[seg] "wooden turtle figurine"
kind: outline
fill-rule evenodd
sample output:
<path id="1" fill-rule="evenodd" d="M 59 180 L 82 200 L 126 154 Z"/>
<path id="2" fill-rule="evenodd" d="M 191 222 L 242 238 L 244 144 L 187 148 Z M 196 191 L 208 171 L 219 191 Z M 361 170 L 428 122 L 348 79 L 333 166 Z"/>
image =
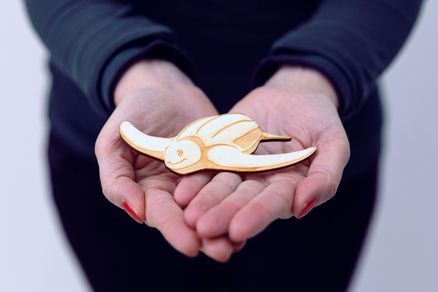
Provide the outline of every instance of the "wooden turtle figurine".
<path id="1" fill-rule="evenodd" d="M 243 114 L 236 114 L 232 113 L 202 118 L 191 123 L 182 130 L 176 137 L 168 138 L 155 137 L 143 133 L 126 121 L 121 124 L 120 133 L 123 139 L 132 147 L 141 153 L 164 161 L 166 166 L 173 171 L 180 174 L 186 174 L 205 169 L 223 170 L 237 172 L 253 172 L 274 169 L 295 164 L 307 158 L 316 151 L 316 147 L 312 147 L 302 150 L 283 154 L 253 155 L 260 142 L 268 140 L 290 140 L 290 137 L 273 135 L 263 132 L 259 127 L 256 122 Z"/>

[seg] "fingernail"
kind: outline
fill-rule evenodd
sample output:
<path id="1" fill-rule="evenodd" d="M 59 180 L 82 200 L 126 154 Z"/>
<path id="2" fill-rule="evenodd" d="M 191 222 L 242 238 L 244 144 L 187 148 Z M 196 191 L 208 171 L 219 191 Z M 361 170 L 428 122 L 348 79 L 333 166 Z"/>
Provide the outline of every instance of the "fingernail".
<path id="1" fill-rule="evenodd" d="M 127 201 L 124 201 L 122 204 L 123 207 L 126 212 L 137 222 L 141 224 L 144 222 L 141 219 Z"/>
<path id="2" fill-rule="evenodd" d="M 302 211 L 299 214 L 297 218 L 301 218 L 308 214 L 313 208 L 316 205 L 317 199 L 318 198 L 314 197 L 310 199 L 304 204 Z"/>

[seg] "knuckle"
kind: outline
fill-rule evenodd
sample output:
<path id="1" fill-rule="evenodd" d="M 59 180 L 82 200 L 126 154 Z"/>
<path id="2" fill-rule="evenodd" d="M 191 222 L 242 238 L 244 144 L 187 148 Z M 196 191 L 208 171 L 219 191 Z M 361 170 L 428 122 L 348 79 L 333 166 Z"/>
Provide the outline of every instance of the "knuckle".
<path id="1" fill-rule="evenodd" d="M 168 202 L 167 198 L 163 196 L 157 196 L 157 197 L 153 199 L 150 203 L 148 202 L 147 206 L 148 206 L 153 209 L 159 210 L 163 209 Z"/>
<path id="2" fill-rule="evenodd" d="M 279 218 L 284 219 L 290 218 L 292 216 L 292 212 L 291 210 L 293 203 L 292 201 L 293 197 L 292 195 L 286 197 L 284 196 L 280 196 L 279 194 L 278 198 L 280 201 L 280 207 Z"/>
<path id="3" fill-rule="evenodd" d="M 256 96 L 267 96 L 275 94 L 279 94 L 273 89 L 265 86 L 261 86 L 254 89 L 251 94 L 255 95 Z"/>
<path id="4" fill-rule="evenodd" d="M 167 217 L 160 218 L 162 219 L 156 222 L 155 221 L 155 226 L 159 229 L 164 232 L 166 232 L 166 230 L 169 230 L 173 223 L 173 217 L 169 216 L 165 216 Z M 151 221 L 147 220 L 150 222 L 153 222 L 153 220 Z"/>
<path id="5" fill-rule="evenodd" d="M 338 148 L 342 154 L 342 158 L 346 163 L 349 159 L 351 154 L 350 148 L 350 146 L 347 136 L 346 138 L 346 134 L 344 134 L 342 138 L 341 136 L 341 139 L 338 139 L 337 146 Z"/>
<path id="6" fill-rule="evenodd" d="M 117 205 L 116 202 L 116 193 L 113 187 L 113 184 L 110 185 L 106 183 L 102 183 L 102 192 L 105 197 L 111 202 Z"/>
<path id="7" fill-rule="evenodd" d="M 340 178 L 335 178 L 333 174 L 328 171 L 324 169 L 321 169 L 314 172 L 315 173 L 321 176 L 322 176 L 322 182 L 321 186 L 325 193 L 320 195 L 328 199 L 332 197 L 336 194 L 339 183 Z"/>
<path id="8" fill-rule="evenodd" d="M 241 192 L 252 193 L 256 192 L 260 192 L 262 188 L 259 182 L 258 182 L 254 180 L 247 180 L 245 181 L 239 185 L 239 186 L 236 190 L 236 191 Z"/>
<path id="9" fill-rule="evenodd" d="M 195 197 L 192 202 L 190 208 L 199 212 L 203 212 L 216 204 L 221 201 L 221 195 L 216 192 L 202 192 Z"/>
<path id="10" fill-rule="evenodd" d="M 190 240 L 188 239 L 184 239 L 186 240 L 181 240 L 174 243 L 174 246 L 178 249 L 184 254 L 189 257 L 193 257 L 197 255 L 198 253 L 198 243 L 195 241 Z"/>
<path id="11" fill-rule="evenodd" d="M 339 183 L 338 179 L 335 179 L 332 174 L 327 171 L 323 171 L 321 172 L 326 178 L 326 192 L 328 192 L 324 195 L 330 198 L 334 196 L 337 190 L 338 185 Z"/>
<path id="12" fill-rule="evenodd" d="M 101 188 L 103 195 L 109 199 L 110 195 L 108 194 L 110 193 L 108 187 L 104 184 L 102 184 Z"/>
<path id="13" fill-rule="evenodd" d="M 121 187 L 123 184 L 123 180 L 119 177 L 118 177 L 111 179 L 107 178 L 105 179 L 101 179 L 102 192 L 107 199 L 115 205 L 120 207 L 124 200 L 125 196 L 123 192 L 121 191 Z"/>
<path id="14" fill-rule="evenodd" d="M 225 263 L 229 260 L 231 256 L 233 251 L 231 247 L 226 247 L 228 248 L 223 248 L 215 252 L 217 253 L 213 254 L 212 253 L 212 258 L 213 256 L 215 260 L 221 263 Z"/>
<path id="15" fill-rule="evenodd" d="M 186 179 L 186 183 L 191 184 L 189 185 L 193 187 L 204 186 L 208 181 L 208 176 L 204 174 L 200 175 L 201 174 L 197 174 L 192 176 Z"/>
<path id="16" fill-rule="evenodd" d="M 329 199 L 335 196 L 336 192 L 337 192 L 338 184 L 336 182 L 332 181 L 331 180 L 328 184 L 327 188 L 328 190 L 328 194 L 327 194 Z"/>
<path id="17" fill-rule="evenodd" d="M 221 218 L 223 213 L 224 215 L 225 211 L 224 213 L 221 212 L 227 210 L 233 210 L 231 211 L 236 212 L 239 210 L 244 206 L 244 202 L 236 200 L 228 200 L 223 202 L 222 208 L 225 208 L 223 209 L 218 209 L 218 215 L 220 215 Z"/>
<path id="18" fill-rule="evenodd" d="M 288 218 L 292 216 L 291 208 L 293 203 L 293 199 L 292 190 L 286 197 L 285 193 L 280 192 L 276 190 L 270 190 L 271 195 L 272 193 L 272 198 L 276 200 L 275 204 L 273 204 L 273 213 L 277 213 L 278 217 L 277 215 L 276 217 L 283 219 L 284 219 Z M 289 183 L 284 183 L 283 187 L 288 189 L 292 189 L 292 188 Z"/>
<path id="19" fill-rule="evenodd" d="M 231 187 L 240 182 L 241 182 L 241 180 L 240 176 L 234 173 L 226 172 L 220 172 L 213 180 L 213 181 L 218 182 L 229 187 Z"/>
<path id="20" fill-rule="evenodd" d="M 351 153 L 350 146 L 348 140 L 346 140 L 342 146 L 343 151 L 345 156 L 344 157 L 345 161 L 348 161 L 350 157 Z"/>
<path id="21" fill-rule="evenodd" d="M 200 199 L 195 202 L 190 206 L 188 207 L 190 208 L 187 212 L 191 213 L 189 214 L 196 218 L 200 218 L 213 204 L 213 202 L 209 200 L 206 199 L 208 198 L 202 198 L 204 199 Z"/>
<path id="22" fill-rule="evenodd" d="M 94 146 L 94 152 L 97 158 L 98 157 L 99 157 L 101 152 L 102 152 L 101 138 L 100 138 L 101 136 L 99 135 L 96 140 Z"/>
<path id="23" fill-rule="evenodd" d="M 96 141 L 94 143 L 94 152 L 97 154 L 101 153 L 104 149 L 103 150 L 104 142 L 103 144 L 105 133 L 104 135 L 105 129 L 105 125 L 100 131 L 98 135 L 97 136 Z"/>

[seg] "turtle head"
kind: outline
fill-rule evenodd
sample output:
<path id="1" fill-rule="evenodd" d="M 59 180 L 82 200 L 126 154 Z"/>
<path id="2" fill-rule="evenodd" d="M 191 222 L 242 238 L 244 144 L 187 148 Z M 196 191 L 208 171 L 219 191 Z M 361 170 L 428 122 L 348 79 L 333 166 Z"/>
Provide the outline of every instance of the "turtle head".
<path id="1" fill-rule="evenodd" d="M 172 143 L 165 149 L 164 154 L 164 159 L 166 166 L 175 171 L 180 173 L 184 173 L 181 171 L 177 171 L 192 166 L 201 160 L 202 151 L 198 144 L 193 141 L 189 140 L 183 140 L 181 141 L 177 141 Z"/>

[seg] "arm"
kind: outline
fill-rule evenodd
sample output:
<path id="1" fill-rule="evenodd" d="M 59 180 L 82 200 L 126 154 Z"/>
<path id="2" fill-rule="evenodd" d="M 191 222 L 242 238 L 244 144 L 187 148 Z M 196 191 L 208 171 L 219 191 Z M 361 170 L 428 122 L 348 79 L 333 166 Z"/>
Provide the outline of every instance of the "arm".
<path id="1" fill-rule="evenodd" d="M 151 133 L 157 131 L 164 136 L 173 134 L 180 124 L 186 124 L 197 118 L 217 113 L 208 99 L 175 64 L 186 69 L 188 59 L 178 45 L 169 29 L 153 22 L 136 12 L 135 6 L 126 1 L 31 0 L 26 0 L 26 6 L 34 26 L 49 51 L 53 63 L 76 83 L 96 109 L 111 115 L 102 129 L 96 142 L 96 156 L 98 161 L 103 193 L 109 201 L 123 209 L 140 223 L 147 221 L 158 229 L 173 247 L 189 256 L 195 256 L 199 251 L 201 243 L 194 231 L 187 227 L 182 219 L 182 211 L 173 200 L 172 189 L 178 178 L 169 172 L 159 163 L 141 156 L 127 146 L 120 138 L 118 130 L 120 123 L 127 119 Z M 211 242 L 202 242 L 203 249 L 209 250 L 211 246 L 220 245 L 224 251 L 231 254 L 232 250 L 224 238 Z M 151 60 L 155 58 L 159 58 L 173 61 Z M 169 117 L 163 125 L 163 116 Z"/>
<path id="2" fill-rule="evenodd" d="M 174 37 L 169 29 L 148 19 L 142 15 L 136 14 L 134 5 L 127 1 L 87 1 L 65 0 L 50 1 L 46 0 L 26 0 L 26 6 L 33 25 L 50 52 L 53 63 L 75 82 L 88 98 L 95 109 L 109 113 L 115 108 L 112 96 L 116 81 L 128 66 L 146 54 L 169 59 L 181 67 L 186 67 L 186 57 L 177 44 Z"/>
<path id="3" fill-rule="evenodd" d="M 101 131 L 97 140 L 95 150 L 98 163 L 103 193 L 109 201 L 123 209 L 140 223 L 146 222 L 156 227 L 173 247 L 189 256 L 195 256 L 201 247 L 206 254 L 218 260 L 231 254 L 234 248 L 225 237 L 200 241 L 194 230 L 186 226 L 182 218 L 182 209 L 177 206 L 172 195 L 178 177 L 165 169 L 162 164 L 140 155 L 121 141 L 118 129 L 121 122 L 125 120 L 131 121 L 148 133 L 156 133 L 165 137 L 175 135 L 178 128 L 200 117 L 218 114 L 208 99 L 190 80 L 184 73 L 189 71 L 187 57 L 178 45 L 169 29 L 153 22 L 136 12 L 135 6 L 126 1 L 118 1 L 26 0 L 27 8 L 34 26 L 48 49 L 55 65 L 74 81 L 85 94 L 95 109 L 111 114 Z"/>
<path id="4" fill-rule="evenodd" d="M 264 144 L 257 149 L 258 153 L 284 153 L 313 146 L 317 147 L 317 152 L 307 163 L 302 163 L 294 167 L 268 173 L 252 174 L 222 178 L 218 176 L 211 181 L 198 177 L 196 183 L 185 176 L 175 192 L 176 199 L 189 188 L 200 190 L 185 210 L 185 219 L 188 224 L 196 227 L 197 232 L 205 238 L 226 234 L 234 241 L 243 241 L 258 234 L 276 219 L 284 219 L 294 216 L 302 218 L 314 207 L 324 203 L 335 195 L 350 154 L 349 142 L 339 116 L 345 119 L 354 115 L 361 107 L 375 83 L 378 76 L 389 64 L 401 47 L 414 23 L 421 1 L 369 0 L 324 0 L 312 19 L 299 28 L 289 32 L 275 43 L 269 56 L 262 64 L 258 77 L 259 87 L 242 99 L 231 111 L 244 113 L 258 121 L 265 131 L 300 138 L 292 143 Z M 213 201 L 210 189 L 221 179 L 232 186 L 231 191 L 224 188 L 220 191 L 221 202 Z"/>
<path id="5" fill-rule="evenodd" d="M 263 64 L 259 76 L 259 83 L 266 81 L 282 64 L 303 65 L 314 68 L 323 73 L 331 82 L 335 88 L 340 101 L 339 111 L 342 118 L 350 116 L 357 112 L 375 85 L 377 78 L 394 58 L 402 46 L 414 24 L 421 5 L 422 0 L 325 0 L 310 20 L 295 30 L 289 32 L 273 44 L 270 55 Z"/>

